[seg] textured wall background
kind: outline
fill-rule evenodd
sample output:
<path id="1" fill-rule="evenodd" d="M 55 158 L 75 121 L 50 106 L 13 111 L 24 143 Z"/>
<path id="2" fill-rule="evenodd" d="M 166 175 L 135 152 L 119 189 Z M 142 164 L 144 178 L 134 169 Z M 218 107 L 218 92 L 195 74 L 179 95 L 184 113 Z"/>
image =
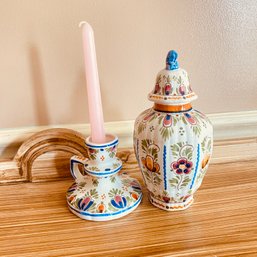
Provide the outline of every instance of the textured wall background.
<path id="1" fill-rule="evenodd" d="M 205 113 L 252 110 L 257 108 L 257 1 L 253 0 L 238 1 L 234 0 L 219 1 L 205 0 L 190 1 L 182 0 L 77 0 L 0 0 L 0 7 L 0 123 L 2 128 L 7 127 L 88 122 L 85 81 L 83 67 L 81 33 L 78 24 L 81 20 L 87 20 L 94 28 L 104 111 L 105 121 L 126 120 L 134 119 L 140 112 L 151 105 L 146 96 L 153 86 L 157 72 L 164 67 L 166 53 L 171 49 L 176 49 L 179 53 L 180 65 L 188 71 L 193 89 L 198 93 L 199 99 L 193 105 Z"/>

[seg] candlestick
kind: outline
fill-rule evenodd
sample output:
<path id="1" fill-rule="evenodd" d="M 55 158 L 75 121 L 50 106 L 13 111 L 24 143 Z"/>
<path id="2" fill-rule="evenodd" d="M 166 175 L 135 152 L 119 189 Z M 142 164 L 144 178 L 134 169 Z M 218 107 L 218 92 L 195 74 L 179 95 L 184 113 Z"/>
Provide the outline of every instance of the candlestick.
<path id="1" fill-rule="evenodd" d="M 105 135 L 99 82 L 94 41 L 93 31 L 90 25 L 85 22 L 81 22 L 82 27 L 86 77 L 87 83 L 88 99 L 91 128 L 91 137 L 86 137 L 85 144 L 88 153 L 87 157 L 77 156 L 72 157 L 70 163 L 70 171 L 75 181 L 67 191 L 67 201 L 70 211 L 82 219 L 98 221 L 105 221 L 119 218 L 124 216 L 135 210 L 140 203 L 142 198 L 142 192 L 140 184 L 137 180 L 132 178 L 127 174 L 121 172 L 122 166 L 122 161 L 116 156 L 118 141 L 118 137 L 112 134 Z M 83 164 L 84 172 L 78 167 Z"/>
<path id="2" fill-rule="evenodd" d="M 84 54 L 85 70 L 87 86 L 88 103 L 89 117 L 91 128 L 91 138 L 92 142 L 97 143 L 105 143 L 106 139 L 104 127 L 104 123 L 102 105 L 98 73 L 96 55 L 94 39 L 94 33 L 92 27 L 87 22 L 83 21 L 79 23 L 79 27 L 82 27 L 82 33 Z"/>

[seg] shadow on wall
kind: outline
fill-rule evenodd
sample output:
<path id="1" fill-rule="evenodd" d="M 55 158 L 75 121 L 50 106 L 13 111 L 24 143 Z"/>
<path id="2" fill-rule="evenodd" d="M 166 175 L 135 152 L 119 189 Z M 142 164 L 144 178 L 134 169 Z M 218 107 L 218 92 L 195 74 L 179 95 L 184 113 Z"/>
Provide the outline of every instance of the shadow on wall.
<path id="1" fill-rule="evenodd" d="M 32 88 L 34 103 L 34 108 L 36 121 L 36 125 L 48 125 L 49 123 L 49 117 L 48 110 L 46 102 L 45 89 L 44 84 L 44 80 L 42 72 L 42 66 L 40 60 L 38 49 L 34 46 L 32 44 L 29 48 L 29 57 L 31 76 Z"/>
<path id="2" fill-rule="evenodd" d="M 72 109 L 70 113 L 70 117 L 67 116 L 66 119 L 67 119 L 66 123 L 89 123 L 88 110 L 87 96 L 86 85 L 85 74 L 83 69 L 81 68 L 78 73 L 77 78 L 77 79 L 73 85 L 70 86 L 74 89 L 71 95 L 69 100 L 71 104 Z"/>
<path id="3" fill-rule="evenodd" d="M 112 95 L 112 93 L 109 88 L 108 85 L 104 85 L 103 86 L 104 82 L 101 83 L 101 77 L 100 79 L 101 95 L 102 99 L 102 103 L 104 115 L 104 118 L 105 122 L 116 121 L 124 120 L 124 118 L 121 110 L 125 107 L 121 104 L 119 103 L 119 99 L 115 99 Z M 124 95 L 125 96 L 120 96 L 121 98 L 124 97 L 128 97 Z M 131 102 L 133 102 L 133 99 L 131 99 Z M 130 106 L 126 107 L 129 108 L 129 107 Z"/>

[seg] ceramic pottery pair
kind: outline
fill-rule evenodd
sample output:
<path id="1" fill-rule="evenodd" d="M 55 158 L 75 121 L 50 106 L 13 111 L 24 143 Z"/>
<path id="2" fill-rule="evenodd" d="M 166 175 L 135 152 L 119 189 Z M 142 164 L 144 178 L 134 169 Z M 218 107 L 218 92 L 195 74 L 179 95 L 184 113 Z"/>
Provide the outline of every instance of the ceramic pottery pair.
<path id="1" fill-rule="evenodd" d="M 66 195 L 68 206 L 71 212 L 83 219 L 98 221 L 103 221 L 110 220 L 122 217 L 133 211 L 140 204 L 142 197 L 141 186 L 137 180 L 132 178 L 125 173 L 119 173 L 122 167 L 122 161 L 118 158 L 116 156 L 118 141 L 117 137 L 111 134 L 107 135 L 108 143 L 102 144 L 98 144 L 92 143 L 90 137 L 87 138 L 85 143 L 89 158 L 84 158 L 73 156 L 70 163 L 70 170 L 75 182 L 68 190 Z M 78 168 L 83 164 L 83 170 Z"/>
<path id="2" fill-rule="evenodd" d="M 162 70 L 158 73 L 154 89 L 148 96 L 149 100 L 154 102 L 154 106 L 141 113 L 135 122 L 134 135 L 134 147 L 137 159 L 147 188 L 149 193 L 149 198 L 152 204 L 157 207 L 169 211 L 182 210 L 188 208 L 193 202 L 193 195 L 200 186 L 207 169 L 212 152 L 213 138 L 213 132 L 211 123 L 205 115 L 191 107 L 191 101 L 197 98 L 196 94 L 192 90 L 188 77 L 187 72 L 179 67 L 177 60 L 177 53 L 173 50 L 168 53 L 166 61 L 166 68 Z"/>
<path id="3" fill-rule="evenodd" d="M 135 122 L 134 135 L 134 148 L 137 160 L 143 176 L 144 181 L 148 191 L 150 200 L 153 205 L 164 210 L 173 211 L 187 209 L 193 202 L 193 195 L 200 186 L 207 170 L 212 152 L 213 140 L 213 132 L 211 123 L 205 115 L 191 107 L 191 101 L 197 98 L 190 85 L 187 72 L 179 67 L 177 60 L 177 53 L 173 50 L 168 53 L 166 61 L 166 68 L 158 73 L 154 89 L 148 96 L 149 100 L 154 102 L 154 106 L 141 113 Z M 118 138 L 113 135 L 108 135 L 109 139 L 107 144 L 95 144 L 91 142 L 90 137 L 86 139 L 86 143 L 89 159 L 76 157 L 71 157 L 71 173 L 76 182 L 67 190 L 67 200 L 69 208 L 73 213 L 83 219 L 101 221 L 115 219 L 126 215 L 134 210 L 139 204 L 142 198 L 142 192 L 139 182 L 126 174 L 118 173 L 122 167 L 122 161 L 116 157 Z M 78 168 L 80 164 L 84 165 L 82 171 Z"/>

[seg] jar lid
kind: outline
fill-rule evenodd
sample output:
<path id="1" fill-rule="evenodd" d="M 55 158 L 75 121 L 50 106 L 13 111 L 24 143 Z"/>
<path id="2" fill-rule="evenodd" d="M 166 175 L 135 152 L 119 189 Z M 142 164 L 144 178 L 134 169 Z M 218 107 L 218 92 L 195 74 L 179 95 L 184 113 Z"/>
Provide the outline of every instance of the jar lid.
<path id="1" fill-rule="evenodd" d="M 156 83 L 154 89 L 149 93 L 148 98 L 149 100 L 154 102 L 158 104 L 167 105 L 179 105 L 188 103 L 197 98 L 197 96 L 192 90 L 188 77 L 187 72 L 183 69 L 179 67 L 177 60 L 178 55 L 176 51 L 172 50 L 168 54 L 166 60 L 166 68 L 162 70 L 157 74 Z"/>

